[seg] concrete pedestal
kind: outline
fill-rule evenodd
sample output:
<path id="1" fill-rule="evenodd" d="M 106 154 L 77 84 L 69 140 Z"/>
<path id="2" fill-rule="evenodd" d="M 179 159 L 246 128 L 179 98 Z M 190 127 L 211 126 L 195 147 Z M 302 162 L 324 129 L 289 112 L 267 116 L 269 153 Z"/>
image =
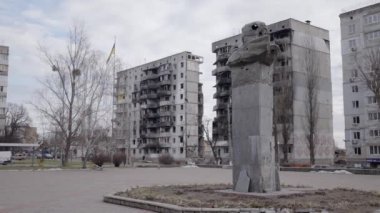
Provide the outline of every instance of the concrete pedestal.
<path id="1" fill-rule="evenodd" d="M 273 97 L 273 89 L 271 82 L 272 67 L 256 63 L 239 66 L 235 66 L 231 67 L 232 89 L 232 121 L 233 163 L 233 183 L 235 191 L 244 192 L 260 192 L 258 193 L 278 191 L 280 189 L 279 185 L 278 174 L 275 161 L 274 142 L 272 135 Z"/>

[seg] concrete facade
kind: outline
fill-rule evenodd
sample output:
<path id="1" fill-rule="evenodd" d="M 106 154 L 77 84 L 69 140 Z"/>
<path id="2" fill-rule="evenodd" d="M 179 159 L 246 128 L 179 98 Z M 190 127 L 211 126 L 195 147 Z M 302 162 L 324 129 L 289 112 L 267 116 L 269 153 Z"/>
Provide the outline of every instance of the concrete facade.
<path id="1" fill-rule="evenodd" d="M 345 135 L 346 155 L 349 165 L 356 166 L 375 166 L 380 165 L 380 125 L 378 116 L 380 112 L 379 106 L 374 95 L 368 88 L 357 65 L 364 67 L 361 63 L 361 59 L 370 49 L 380 49 L 380 3 L 368 6 L 340 14 L 342 46 L 343 78 L 344 109 L 345 119 Z M 370 70 L 364 70 L 365 73 Z"/>
<path id="2" fill-rule="evenodd" d="M 9 47 L 5 46 L 0 46 L 0 136 L 3 136 L 5 133 L 5 128 L 6 122 L 5 124 L 6 110 L 6 105 L 8 82 L 8 70 L 9 66 L 8 63 L 9 51 Z"/>
<path id="3" fill-rule="evenodd" d="M 307 143 L 305 130 L 306 120 L 306 88 L 305 53 L 310 50 L 317 56 L 315 60 L 319 67 L 318 82 L 318 108 L 319 113 L 317 125 L 316 164 L 329 164 L 333 162 L 334 152 L 334 148 L 332 118 L 332 94 L 330 60 L 330 55 L 329 34 L 327 30 L 302 22 L 292 19 L 288 19 L 268 25 L 268 27 L 271 37 L 271 42 L 278 44 L 281 48 L 281 52 L 278 58 L 274 63 L 273 84 L 274 104 L 275 110 L 279 107 L 276 103 L 276 99 L 281 96 L 285 85 L 291 85 L 293 96 L 292 106 L 288 108 L 292 111 L 292 118 L 287 121 L 292 126 L 288 149 L 289 163 L 309 163 L 309 151 Z M 228 128 L 229 128 L 227 116 L 231 90 L 231 73 L 230 68 L 226 66 L 226 62 L 234 47 L 241 45 L 241 34 L 212 43 L 212 50 L 216 55 L 216 68 L 211 73 L 216 76 L 216 92 L 213 97 L 218 100 L 214 110 L 216 113 L 216 117 L 213 123 L 213 136 L 219 141 L 229 141 Z M 280 117 L 274 117 L 278 127 L 279 157 L 283 158 L 281 130 L 282 126 Z M 226 157 L 225 162 L 230 160 Z"/>
<path id="4" fill-rule="evenodd" d="M 115 113 L 113 137 L 119 147 L 128 149 L 133 159 L 154 159 L 163 153 L 168 153 L 176 159 L 181 160 L 189 158 L 194 158 L 198 156 L 199 148 L 198 144 L 202 136 L 201 124 L 203 112 L 203 103 L 202 84 L 199 83 L 199 66 L 203 61 L 202 57 L 194 55 L 189 52 L 183 52 L 170 56 L 132 68 L 118 72 L 115 88 L 115 100 L 116 106 Z"/>

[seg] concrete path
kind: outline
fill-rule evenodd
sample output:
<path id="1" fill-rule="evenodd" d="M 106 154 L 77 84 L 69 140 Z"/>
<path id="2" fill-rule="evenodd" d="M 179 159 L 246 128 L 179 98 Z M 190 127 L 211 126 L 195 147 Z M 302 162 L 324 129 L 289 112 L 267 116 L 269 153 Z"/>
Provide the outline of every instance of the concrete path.
<path id="1" fill-rule="evenodd" d="M 128 169 L 122 168 L 118 169 L 110 168 L 101 171 L 64 170 L 60 171 L 0 171 L 0 213 L 13 212 L 64 213 L 69 212 L 135 212 L 137 213 L 146 211 L 131 209 L 125 207 L 103 203 L 101 197 L 105 194 L 123 190 L 130 187 L 140 186 L 178 184 L 205 183 L 230 183 L 232 174 L 230 169 L 186 168 L 132 168 Z M 365 190 L 380 191 L 380 176 L 351 175 L 343 174 L 297 173 L 299 172 L 281 172 L 280 174 L 282 183 L 293 185 L 305 185 L 323 188 L 346 187 Z"/>

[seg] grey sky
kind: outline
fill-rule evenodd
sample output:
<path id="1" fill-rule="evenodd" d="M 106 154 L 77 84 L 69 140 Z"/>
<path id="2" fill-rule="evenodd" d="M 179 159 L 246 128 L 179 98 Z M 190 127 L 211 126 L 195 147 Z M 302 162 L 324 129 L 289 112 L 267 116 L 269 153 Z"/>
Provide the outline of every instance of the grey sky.
<path id="1" fill-rule="evenodd" d="M 64 1 L 38 0 L 1 0 L 0 5 L 0 45 L 10 46 L 10 63 L 8 97 L 8 102 L 25 103 L 33 100 L 33 91 L 39 87 L 37 79 L 51 73 L 49 66 L 42 61 L 37 48 L 40 42 L 53 51 L 59 51 L 63 49 L 69 26 L 75 21 L 80 21 L 85 23 L 92 45 L 108 54 L 116 36 L 117 40 L 116 53 L 123 61 L 126 68 L 134 66 L 179 52 L 187 50 L 204 57 L 204 62 L 201 66 L 201 80 L 204 84 L 205 104 L 205 116 L 212 118 L 214 114 L 212 108 L 215 103 L 213 98 L 215 79 L 211 74 L 215 57 L 211 51 L 211 43 L 222 38 L 238 34 L 242 26 L 249 22 L 260 20 L 269 24 L 289 18 L 293 18 L 301 21 L 312 20 L 312 24 L 330 31 L 331 59 L 333 90 L 334 135 L 338 146 L 343 147 L 344 127 L 340 44 L 340 34 L 339 15 L 343 10 L 358 7 L 364 4 L 375 3 L 379 0 L 364 1 L 354 0 L 290 0 L 284 1 L 276 0 L 141 0 L 137 1 L 125 0 L 98 0 L 84 1 L 70 0 Z M 39 121 L 36 116 L 32 116 L 37 126 Z"/>

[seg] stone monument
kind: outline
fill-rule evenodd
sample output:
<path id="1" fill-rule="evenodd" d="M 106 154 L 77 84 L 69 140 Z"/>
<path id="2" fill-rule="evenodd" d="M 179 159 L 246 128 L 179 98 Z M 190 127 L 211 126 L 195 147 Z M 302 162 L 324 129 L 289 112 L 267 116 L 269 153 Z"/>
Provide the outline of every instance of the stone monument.
<path id="1" fill-rule="evenodd" d="M 280 188 L 277 163 L 275 163 L 274 140 L 272 135 L 273 99 L 273 89 L 272 84 L 273 62 L 279 49 L 278 46 L 270 44 L 270 37 L 266 25 L 262 22 L 253 22 L 242 27 L 242 45 L 235 50 L 228 59 L 227 65 L 231 68 L 232 88 L 232 129 L 233 173 L 233 186 L 235 191 L 244 192 L 256 192 L 261 193 L 279 191 Z"/>

